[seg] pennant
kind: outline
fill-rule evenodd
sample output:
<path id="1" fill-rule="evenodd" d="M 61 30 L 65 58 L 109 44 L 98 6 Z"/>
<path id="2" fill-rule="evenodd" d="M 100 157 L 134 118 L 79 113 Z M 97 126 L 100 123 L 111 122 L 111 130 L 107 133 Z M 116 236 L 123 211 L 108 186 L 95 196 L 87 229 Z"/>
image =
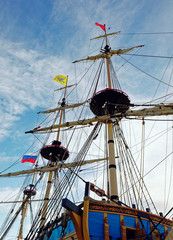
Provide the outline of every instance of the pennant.
<path id="1" fill-rule="evenodd" d="M 100 27 L 100 29 L 101 27 L 104 32 L 105 30 L 105 26 L 100 24 L 96 22 L 95 25 Z"/>
<path id="2" fill-rule="evenodd" d="M 53 80 L 62 84 L 65 85 L 67 84 L 67 76 L 60 75 L 56 75 L 54 79 Z"/>
<path id="3" fill-rule="evenodd" d="M 22 163 L 27 162 L 35 163 L 36 160 L 38 156 L 37 154 L 29 153 L 25 155 L 24 155 L 21 161 Z"/>

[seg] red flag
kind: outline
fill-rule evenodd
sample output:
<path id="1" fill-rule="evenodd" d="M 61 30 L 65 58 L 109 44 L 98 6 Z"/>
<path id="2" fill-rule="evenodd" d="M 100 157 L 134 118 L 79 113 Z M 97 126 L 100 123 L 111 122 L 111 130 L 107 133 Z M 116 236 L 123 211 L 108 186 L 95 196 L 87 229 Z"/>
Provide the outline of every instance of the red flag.
<path id="1" fill-rule="evenodd" d="M 95 25 L 101 27 L 104 32 L 105 30 L 105 26 L 100 24 L 96 22 Z"/>

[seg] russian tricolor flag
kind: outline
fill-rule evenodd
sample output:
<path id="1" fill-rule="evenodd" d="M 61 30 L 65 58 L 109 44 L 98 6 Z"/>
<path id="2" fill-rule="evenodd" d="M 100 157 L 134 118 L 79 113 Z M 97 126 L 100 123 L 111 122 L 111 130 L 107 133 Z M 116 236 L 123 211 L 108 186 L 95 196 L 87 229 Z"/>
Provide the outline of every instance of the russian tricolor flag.
<path id="1" fill-rule="evenodd" d="M 29 153 L 25 155 L 24 155 L 21 161 L 22 163 L 27 162 L 35 163 L 36 160 L 38 155 L 33 153 Z"/>

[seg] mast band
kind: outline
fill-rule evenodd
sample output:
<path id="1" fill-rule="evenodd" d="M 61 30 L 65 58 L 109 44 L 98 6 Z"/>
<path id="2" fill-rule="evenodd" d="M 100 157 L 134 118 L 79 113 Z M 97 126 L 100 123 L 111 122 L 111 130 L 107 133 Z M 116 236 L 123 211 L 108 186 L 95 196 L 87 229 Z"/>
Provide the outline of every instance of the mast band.
<path id="1" fill-rule="evenodd" d="M 118 196 L 116 195 L 112 195 L 111 198 L 111 200 L 116 200 L 114 199 L 118 200 Z"/>
<path id="2" fill-rule="evenodd" d="M 48 183 L 52 183 L 52 181 L 48 181 Z"/>
<path id="3" fill-rule="evenodd" d="M 114 143 L 114 140 L 110 140 L 109 139 L 108 144 L 110 143 Z"/>
<path id="4" fill-rule="evenodd" d="M 109 166 L 109 170 L 111 168 L 115 168 L 116 170 L 116 165 L 114 164 L 110 164 Z"/>

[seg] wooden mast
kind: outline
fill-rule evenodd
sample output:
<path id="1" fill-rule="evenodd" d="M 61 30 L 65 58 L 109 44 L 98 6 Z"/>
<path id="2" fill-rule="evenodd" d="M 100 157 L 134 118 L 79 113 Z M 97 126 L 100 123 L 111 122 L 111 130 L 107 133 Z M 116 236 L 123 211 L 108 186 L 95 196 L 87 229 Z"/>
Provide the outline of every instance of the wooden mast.
<path id="1" fill-rule="evenodd" d="M 24 221 L 26 214 L 26 213 L 28 206 L 28 202 L 29 204 L 28 200 L 25 204 L 24 208 L 22 210 L 22 215 L 21 213 L 22 217 L 20 225 L 19 233 L 17 238 L 18 240 L 23 239 L 23 229 Z"/>
<path id="2" fill-rule="evenodd" d="M 29 200 L 28 198 L 22 210 L 21 217 L 22 215 L 20 226 L 19 233 L 17 238 L 18 240 L 23 239 L 23 228 L 24 222 L 26 215 L 27 210 L 29 202 Z M 37 173 L 34 173 L 32 180 L 32 184 L 31 185 L 33 186 L 35 175 Z M 23 203 L 25 199 L 26 198 L 23 198 Z"/>
<path id="3" fill-rule="evenodd" d="M 118 200 L 118 194 L 117 177 L 115 161 L 115 155 L 114 142 L 113 131 L 112 122 L 111 122 L 107 124 L 108 136 L 108 144 L 109 158 L 108 156 L 109 162 L 109 180 L 110 188 L 109 186 L 110 192 L 110 196 L 111 200 Z M 110 56 L 106 57 L 107 74 L 108 76 L 108 86 L 110 89 L 112 88 L 110 72 L 109 64 L 109 60 Z M 108 45 L 108 41 L 106 33 L 106 28 L 105 26 L 105 31 L 106 45 Z"/>
<path id="4" fill-rule="evenodd" d="M 52 183 L 53 175 L 53 171 L 50 171 L 49 173 L 47 185 L 46 192 L 44 200 L 42 215 L 41 219 L 40 228 L 40 229 L 44 226 L 46 219 L 47 212 L 47 208 L 49 200 L 50 192 Z M 64 109 L 62 109 L 60 113 L 59 125 L 60 124 L 62 123 L 62 118 Z M 60 128 L 58 128 L 57 139 L 56 137 L 57 142 L 59 140 L 60 132 Z M 65 88 L 63 102 L 66 96 L 67 82 L 66 80 L 66 84 Z M 51 165 L 52 167 L 56 165 L 56 163 L 52 162 L 51 161 Z M 68 77 L 67 75 L 67 79 L 68 81 Z"/>

